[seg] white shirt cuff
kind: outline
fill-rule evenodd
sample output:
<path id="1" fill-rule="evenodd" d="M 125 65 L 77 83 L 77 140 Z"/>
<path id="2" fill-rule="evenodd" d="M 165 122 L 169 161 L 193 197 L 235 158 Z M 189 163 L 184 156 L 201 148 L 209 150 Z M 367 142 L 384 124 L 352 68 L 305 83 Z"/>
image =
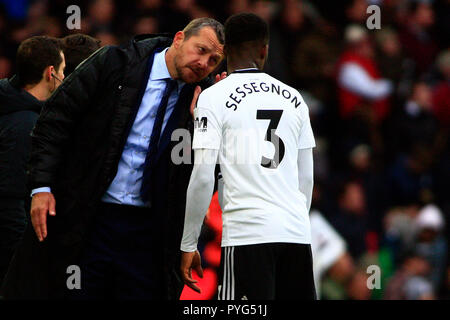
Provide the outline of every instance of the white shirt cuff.
<path id="1" fill-rule="evenodd" d="M 51 192 L 51 188 L 49 187 L 41 187 L 39 188 L 33 189 L 31 193 L 31 197 L 35 196 L 34 195 L 34 194 L 44 192 Z"/>

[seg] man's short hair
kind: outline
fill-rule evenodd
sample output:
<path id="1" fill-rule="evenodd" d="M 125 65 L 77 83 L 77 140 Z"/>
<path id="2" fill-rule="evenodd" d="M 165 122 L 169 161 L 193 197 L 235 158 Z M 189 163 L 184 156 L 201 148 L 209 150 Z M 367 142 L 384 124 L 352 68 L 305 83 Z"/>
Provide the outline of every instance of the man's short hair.
<path id="1" fill-rule="evenodd" d="M 225 46 L 234 46 L 242 44 L 246 42 L 255 41 L 260 42 L 264 44 L 268 44 L 269 38 L 269 29 L 268 25 L 262 18 L 255 14 L 251 13 L 241 13 L 230 16 L 226 21 L 225 24 Z"/>
<path id="2" fill-rule="evenodd" d="M 62 49 L 61 43 L 59 39 L 47 36 L 35 36 L 23 41 L 19 46 L 16 56 L 17 75 L 21 86 L 40 83 L 43 75 L 43 71 L 49 66 L 54 66 L 55 69 L 59 68 L 60 64 L 62 63 L 62 59 L 61 55 Z"/>
<path id="3" fill-rule="evenodd" d="M 224 28 L 222 24 L 214 19 L 205 17 L 203 18 L 198 18 L 191 21 L 183 30 L 185 36 L 185 40 L 189 39 L 192 35 L 197 35 L 201 29 L 205 27 L 209 27 L 213 29 L 215 33 L 220 44 L 224 44 L 225 39 L 224 32 Z"/>
<path id="4" fill-rule="evenodd" d="M 62 39 L 62 44 L 65 57 L 66 66 L 65 71 L 65 75 L 66 77 L 75 70 L 76 67 L 98 49 L 100 48 L 100 40 L 94 38 L 88 35 L 78 33 L 76 34 L 72 34 L 67 36 Z"/>

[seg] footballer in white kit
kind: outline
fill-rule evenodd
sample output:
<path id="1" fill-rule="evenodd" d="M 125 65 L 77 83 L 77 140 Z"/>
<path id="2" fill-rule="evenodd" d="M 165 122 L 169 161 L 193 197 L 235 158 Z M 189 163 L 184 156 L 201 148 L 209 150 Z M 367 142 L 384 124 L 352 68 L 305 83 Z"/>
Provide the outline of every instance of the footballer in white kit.
<path id="1" fill-rule="evenodd" d="M 186 217 L 181 249 L 185 253 L 196 251 L 198 239 L 205 214 L 210 202 L 214 183 L 214 167 L 218 162 L 223 177 L 222 206 L 223 213 L 222 254 L 218 294 L 218 299 L 316 299 L 312 266 L 310 221 L 308 213 L 311 201 L 313 173 L 312 152 L 315 142 L 310 122 L 308 108 L 298 91 L 256 68 L 232 69 L 228 77 L 212 86 L 201 93 L 194 111 L 195 123 L 193 145 L 195 152 L 195 163 L 187 194 Z M 230 18 L 225 25 L 225 36 L 243 24 L 252 24 L 257 31 L 265 22 L 253 14 L 238 14 Z M 250 34 L 260 35 L 247 25 Z M 232 63 L 232 57 L 228 56 L 228 64 Z"/>

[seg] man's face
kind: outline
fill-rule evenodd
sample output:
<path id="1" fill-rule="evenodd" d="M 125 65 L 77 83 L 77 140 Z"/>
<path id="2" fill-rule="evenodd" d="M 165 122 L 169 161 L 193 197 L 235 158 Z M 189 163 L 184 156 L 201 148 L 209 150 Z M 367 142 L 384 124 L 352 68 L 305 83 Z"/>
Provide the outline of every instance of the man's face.
<path id="1" fill-rule="evenodd" d="M 209 27 L 205 27 L 199 30 L 198 35 L 192 35 L 189 39 L 185 39 L 183 33 L 178 33 L 174 39 L 176 51 L 176 54 L 174 58 L 174 64 L 178 77 L 186 83 L 193 83 L 198 82 L 206 77 L 217 67 L 224 57 L 223 50 L 223 45 L 220 44 L 213 29 Z"/>
<path id="2" fill-rule="evenodd" d="M 57 78 L 53 77 L 54 78 L 52 82 L 54 83 L 53 89 L 52 92 L 58 87 L 60 86 L 65 77 L 64 75 L 65 65 L 66 67 L 65 61 L 65 57 L 62 51 L 60 53 L 62 60 L 62 61 L 59 66 L 54 69 L 54 72 L 53 72 L 56 77 Z"/>

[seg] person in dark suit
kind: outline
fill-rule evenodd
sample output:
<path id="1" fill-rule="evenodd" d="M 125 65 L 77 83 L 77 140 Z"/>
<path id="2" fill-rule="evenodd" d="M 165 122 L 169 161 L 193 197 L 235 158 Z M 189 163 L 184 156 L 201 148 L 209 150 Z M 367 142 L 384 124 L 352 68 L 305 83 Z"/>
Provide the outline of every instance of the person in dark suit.
<path id="1" fill-rule="evenodd" d="M 23 235 L 27 222 L 26 207 L 29 207 L 29 194 L 26 188 L 26 164 L 29 157 L 31 146 L 30 133 L 37 119 L 45 101 L 60 84 L 59 80 L 64 78 L 65 61 L 60 41 L 55 38 L 43 36 L 35 36 L 23 41 L 19 46 L 16 56 L 17 74 L 9 79 L 0 79 L 0 286 L 6 273 L 11 259 Z"/>
<path id="2" fill-rule="evenodd" d="M 187 187 L 192 167 L 190 163 L 175 164 L 171 157 L 172 149 L 178 142 L 171 139 L 173 130 L 181 128 L 193 130 L 193 121 L 190 111 L 191 102 L 201 89 L 213 83 L 207 76 L 217 68 L 223 58 L 223 26 L 212 18 L 200 18 L 192 21 L 172 38 L 146 36 L 134 38 L 128 45 L 104 47 L 91 56 L 74 71 L 47 102 L 32 133 L 32 152 L 30 162 L 29 179 L 32 196 L 31 218 L 35 234 L 29 233 L 23 244 L 24 250 L 10 269 L 4 289 L 4 298 L 147 299 L 179 299 L 183 286 L 179 271 L 180 256 L 178 248 L 182 233 Z M 25 260 L 28 242 L 28 256 L 36 256 L 36 261 L 26 261 L 41 271 L 39 275 L 29 276 L 19 259 Z M 75 282 L 70 285 L 70 270 L 79 270 L 79 283 Z M 42 257 L 35 253 L 40 250 L 46 250 Z"/>

